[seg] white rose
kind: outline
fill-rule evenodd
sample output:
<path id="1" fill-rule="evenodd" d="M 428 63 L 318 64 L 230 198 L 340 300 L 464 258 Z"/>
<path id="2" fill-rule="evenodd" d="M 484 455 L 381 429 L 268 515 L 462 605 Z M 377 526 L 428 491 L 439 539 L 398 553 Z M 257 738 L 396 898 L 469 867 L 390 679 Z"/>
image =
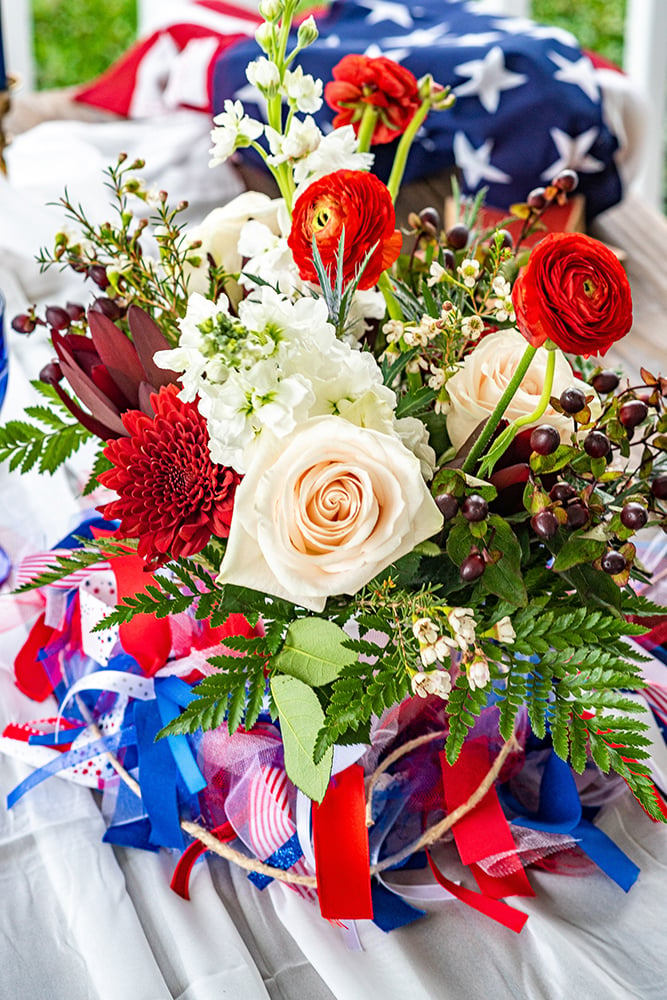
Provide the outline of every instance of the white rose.
<path id="1" fill-rule="evenodd" d="M 287 437 L 279 440 L 269 433 L 264 434 L 236 494 L 231 530 L 218 582 L 236 584 L 290 600 L 314 611 L 323 611 L 327 596 L 353 594 L 380 571 L 441 529 L 443 519 L 424 483 L 418 460 L 393 436 L 356 426 L 339 417 L 327 416 L 308 420 Z"/>
<path id="2" fill-rule="evenodd" d="M 238 273 L 242 265 L 242 258 L 238 248 L 241 231 L 250 219 L 260 221 L 274 233 L 278 233 L 277 216 L 279 201 L 258 192 L 249 191 L 241 194 L 223 206 L 212 210 L 198 225 L 187 230 L 185 237 L 190 245 L 201 240 L 201 246 L 192 252 L 202 260 L 199 266 L 187 264 L 184 269 L 188 282 L 188 291 L 191 296 L 195 292 L 205 295 L 209 287 L 207 254 L 211 255 L 217 266 L 222 266 L 227 273 Z"/>
<path id="3" fill-rule="evenodd" d="M 528 343 L 518 331 L 509 329 L 493 333 L 484 338 L 465 359 L 461 367 L 445 384 L 452 402 L 447 415 L 447 430 L 454 448 L 459 449 L 478 424 L 489 417 L 513 375 Z M 504 414 L 510 420 L 531 413 L 536 407 L 543 388 L 548 350 L 539 347 L 520 386 Z M 554 380 L 551 396 L 558 397 L 563 390 L 575 382 L 572 368 L 563 353 L 556 349 Z M 557 412 L 549 405 L 537 423 L 554 425 L 564 437 L 574 429 L 572 419 Z"/>

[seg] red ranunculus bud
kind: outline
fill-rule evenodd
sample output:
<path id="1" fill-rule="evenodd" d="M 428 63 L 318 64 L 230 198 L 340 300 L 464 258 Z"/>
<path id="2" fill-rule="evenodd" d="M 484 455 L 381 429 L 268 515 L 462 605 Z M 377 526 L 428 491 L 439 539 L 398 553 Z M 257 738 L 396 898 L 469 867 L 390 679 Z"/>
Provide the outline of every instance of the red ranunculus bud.
<path id="1" fill-rule="evenodd" d="M 364 109 L 368 105 L 375 106 L 379 112 L 372 140 L 373 144 L 388 143 L 402 134 L 406 129 L 420 104 L 417 81 L 414 75 L 406 68 L 385 57 L 372 57 L 351 54 L 342 58 L 332 71 L 334 80 L 326 85 L 324 94 L 327 104 L 337 113 L 333 121 L 335 128 L 351 124 L 358 130 Z"/>

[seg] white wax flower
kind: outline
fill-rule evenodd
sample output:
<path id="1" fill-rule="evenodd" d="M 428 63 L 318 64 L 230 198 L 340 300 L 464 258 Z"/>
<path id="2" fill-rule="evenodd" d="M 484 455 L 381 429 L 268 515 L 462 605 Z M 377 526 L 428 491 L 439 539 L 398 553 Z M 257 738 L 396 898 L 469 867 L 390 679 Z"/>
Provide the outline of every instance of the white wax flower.
<path id="1" fill-rule="evenodd" d="M 443 519 L 424 483 L 417 459 L 393 436 L 354 426 L 338 416 L 311 419 L 299 425 L 289 437 L 280 440 L 268 432 L 262 438 L 236 494 L 234 516 L 218 582 L 241 585 L 291 601 L 321 613 L 329 596 L 355 593 L 387 566 L 438 531 Z"/>
<path id="2" fill-rule="evenodd" d="M 447 700 L 452 688 L 451 675 L 446 671 L 441 671 L 437 670 L 433 671 L 416 673 L 411 680 L 411 687 L 414 694 L 422 698 L 426 698 L 430 694 L 437 696 L 443 700 Z"/>

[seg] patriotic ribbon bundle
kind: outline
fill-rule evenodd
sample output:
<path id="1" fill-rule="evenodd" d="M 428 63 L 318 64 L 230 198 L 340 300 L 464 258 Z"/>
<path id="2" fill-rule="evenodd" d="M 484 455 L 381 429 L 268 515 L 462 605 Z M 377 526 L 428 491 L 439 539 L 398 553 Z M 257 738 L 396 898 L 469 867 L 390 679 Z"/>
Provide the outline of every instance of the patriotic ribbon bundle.
<path id="1" fill-rule="evenodd" d="M 640 869 L 592 822 L 600 807 L 624 792 L 621 778 L 604 776 L 594 767 L 577 776 L 545 741 L 535 738 L 523 714 L 511 750 L 477 804 L 451 827 L 449 853 L 444 853 L 445 868 L 456 859 L 469 868 L 479 889 L 475 892 L 442 873 L 424 831 L 457 812 L 484 783 L 501 749 L 493 703 L 482 713 L 454 766 L 439 747 L 447 727 L 441 701 L 408 699 L 377 721 L 372 744 L 337 748 L 331 784 L 321 804 L 313 804 L 287 778 L 280 728 L 265 713 L 250 732 L 220 729 L 156 740 L 156 734 L 193 699 L 191 688 L 206 672 L 206 652 L 240 630 L 239 617 L 214 630 L 186 615 L 161 621 L 144 615 L 131 632 L 118 627 L 93 631 L 117 600 L 145 584 L 142 561 L 135 554 L 74 572 L 36 593 L 33 607 L 43 605 L 16 659 L 16 684 L 35 701 L 57 699 L 58 713 L 23 725 L 9 724 L 0 738 L 0 751 L 35 768 L 7 797 L 10 809 L 43 780 L 56 776 L 102 792 L 102 811 L 109 819 L 105 842 L 154 852 L 162 847 L 179 854 L 171 888 L 188 899 L 193 866 L 206 850 L 226 843 L 234 848 L 222 855 L 250 869 L 248 877 L 260 890 L 285 871 L 289 888 L 318 905 L 323 916 L 340 923 L 350 948 L 358 946 L 353 920 L 371 919 L 386 932 L 422 917 L 421 901 L 458 899 L 518 933 L 527 915 L 501 899 L 535 895 L 526 872 L 534 865 L 572 877 L 600 869 L 625 892 L 634 884 Z M 651 733 L 654 776 L 659 786 L 667 784 L 667 752 L 662 740 L 667 714 L 667 657 L 659 629 L 642 642 L 655 653 L 646 669 L 649 683 L 643 695 L 655 714 Z M 85 537 L 108 528 L 94 516 L 50 551 L 26 557 L 16 570 L 16 585 L 26 584 L 57 555 L 69 554 Z M 391 872 L 404 868 L 414 871 L 411 884 L 392 883 Z M 3 610 L 21 598 L 5 594 Z M 436 879 L 414 877 L 419 868 Z"/>

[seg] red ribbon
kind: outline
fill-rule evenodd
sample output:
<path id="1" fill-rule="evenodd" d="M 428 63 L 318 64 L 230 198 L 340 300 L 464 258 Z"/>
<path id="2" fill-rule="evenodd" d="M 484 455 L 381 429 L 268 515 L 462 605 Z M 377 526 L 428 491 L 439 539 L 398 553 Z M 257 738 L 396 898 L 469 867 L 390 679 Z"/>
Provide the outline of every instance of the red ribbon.
<path id="1" fill-rule="evenodd" d="M 506 904 L 482 894 L 477 893 L 465 887 L 460 886 L 446 878 L 439 870 L 432 859 L 431 854 L 427 852 L 428 861 L 432 872 L 437 882 L 454 896 L 461 901 L 517 933 L 521 931 L 527 919 L 528 915 Z"/>
<path id="2" fill-rule="evenodd" d="M 312 804 L 313 840 L 319 901 L 322 916 L 328 919 L 372 919 L 373 913 L 371 894 L 369 846 L 365 815 L 364 769 L 357 763 L 333 776 L 321 804 Z"/>
<path id="3" fill-rule="evenodd" d="M 463 864 L 470 866 L 479 887 L 484 895 L 497 900 L 511 895 L 530 896 L 534 894 L 516 851 L 516 846 L 507 820 L 500 805 L 495 787 L 492 785 L 478 805 L 454 825 L 453 834 Z M 450 765 L 443 750 L 440 755 L 445 801 L 448 814 L 452 812 L 470 798 L 487 774 L 491 765 L 487 742 L 474 740 L 464 745 L 456 762 Z M 488 875 L 477 863 L 488 857 L 500 853 L 514 856 L 515 870 L 499 877 Z"/>
<path id="4" fill-rule="evenodd" d="M 137 661 L 142 670 L 147 676 L 151 676 L 166 664 L 171 648 L 171 631 L 168 618 L 157 619 L 153 614 L 140 613 L 119 626 L 119 637 L 123 649 Z M 119 605 L 127 597 L 132 597 L 145 590 L 146 586 L 156 583 L 153 575 L 145 571 L 145 561 L 135 553 L 109 557 L 109 562 L 115 575 Z"/>
<path id="5" fill-rule="evenodd" d="M 44 701 L 53 691 L 53 685 L 42 663 L 38 658 L 41 650 L 57 634 L 55 628 L 45 625 L 45 613 L 42 613 L 33 625 L 28 637 L 16 657 L 14 666 L 16 685 L 23 693 L 35 701 Z"/>
<path id="6" fill-rule="evenodd" d="M 194 840 L 185 850 L 178 861 L 171 880 L 171 889 L 184 899 L 190 900 L 189 881 L 192 869 L 196 861 L 208 848 L 200 841 Z M 236 832 L 228 821 L 210 831 L 220 842 L 228 842 L 236 839 Z"/>

